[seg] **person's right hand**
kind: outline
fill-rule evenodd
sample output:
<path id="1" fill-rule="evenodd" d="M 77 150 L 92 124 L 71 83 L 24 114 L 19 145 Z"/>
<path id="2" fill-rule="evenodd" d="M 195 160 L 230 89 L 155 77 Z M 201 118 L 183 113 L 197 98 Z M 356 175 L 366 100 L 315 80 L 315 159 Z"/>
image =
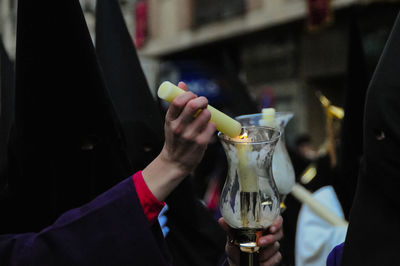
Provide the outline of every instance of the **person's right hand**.
<path id="1" fill-rule="evenodd" d="M 279 250 L 280 245 L 278 241 L 283 237 L 283 233 L 282 226 L 283 220 L 280 215 L 268 229 L 268 234 L 262 236 L 258 239 L 257 244 L 260 248 L 258 256 L 260 266 L 274 266 L 279 264 L 282 258 L 281 254 Z M 230 266 L 239 266 L 240 258 L 240 251 L 238 246 L 233 244 L 231 240 L 233 239 L 232 230 L 223 218 L 220 218 L 218 221 L 221 226 L 227 234 L 227 240 L 225 248 L 226 255 Z"/>
<path id="2" fill-rule="evenodd" d="M 216 130 L 216 126 L 213 122 L 209 122 L 211 115 L 207 109 L 208 101 L 205 97 L 197 97 L 193 92 L 185 92 L 177 97 L 172 101 L 166 114 L 164 130 L 165 132 L 165 141 L 164 146 L 159 156 L 148 165 L 143 171 L 143 177 L 147 185 L 156 198 L 163 201 L 178 184 L 195 169 L 201 160 L 207 147 L 207 146 Z M 186 85 L 181 81 L 178 86 L 182 89 L 186 90 Z"/>
<path id="3" fill-rule="evenodd" d="M 208 144 L 216 130 L 216 126 L 213 122 L 209 122 L 211 115 L 207 109 L 208 101 L 205 97 L 199 97 L 191 92 L 187 92 L 175 98 L 170 105 L 165 120 L 165 144 L 160 156 L 164 159 L 172 163 L 187 174 L 193 171 L 201 160 Z M 186 84 L 181 81 L 178 85 L 181 89 L 186 90 Z M 201 111 L 198 115 L 199 109 Z"/>

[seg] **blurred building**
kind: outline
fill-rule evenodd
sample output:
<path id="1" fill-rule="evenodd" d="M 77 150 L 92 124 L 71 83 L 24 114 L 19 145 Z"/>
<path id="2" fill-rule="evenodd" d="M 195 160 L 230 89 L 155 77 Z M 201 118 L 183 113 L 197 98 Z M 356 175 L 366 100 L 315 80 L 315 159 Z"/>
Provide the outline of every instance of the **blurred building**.
<path id="1" fill-rule="evenodd" d="M 325 135 L 324 113 L 314 92 L 320 91 L 330 99 L 336 106 L 343 106 L 347 79 L 348 67 L 349 26 L 355 15 L 362 29 L 365 52 L 373 66 L 378 58 L 399 6 L 396 1 L 324 0 L 246 0 L 224 1 L 200 0 L 147 0 L 135 2 L 143 2 L 147 4 L 146 24 L 145 39 L 138 48 L 141 57 L 159 62 L 190 61 L 199 61 L 217 67 L 224 67 L 218 58 L 226 56 L 230 58 L 231 66 L 248 88 L 250 94 L 260 108 L 272 104 L 278 111 L 292 111 L 296 115 L 287 128 L 287 140 L 290 145 L 297 134 L 308 132 L 316 148 L 323 143 Z M 321 10 L 314 10 L 309 6 L 314 2 L 320 7 L 325 3 L 329 9 L 326 15 L 330 17 L 325 21 L 318 21 L 318 15 L 324 15 Z M 155 75 L 154 90 L 164 77 Z"/>

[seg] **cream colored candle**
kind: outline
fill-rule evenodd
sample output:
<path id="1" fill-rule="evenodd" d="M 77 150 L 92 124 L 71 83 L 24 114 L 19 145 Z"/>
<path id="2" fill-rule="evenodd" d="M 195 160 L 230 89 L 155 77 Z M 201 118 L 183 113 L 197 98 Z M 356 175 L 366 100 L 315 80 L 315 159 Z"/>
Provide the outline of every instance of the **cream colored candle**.
<path id="1" fill-rule="evenodd" d="M 229 137 L 234 138 L 240 135 L 242 127 L 240 123 L 232 118 L 209 105 L 207 107 L 211 114 L 211 120 L 215 123 L 218 130 Z M 163 99 L 171 103 L 175 97 L 186 92 L 170 82 L 166 81 L 159 86 L 158 92 L 158 96 Z"/>
<path id="2" fill-rule="evenodd" d="M 263 108 L 262 111 L 263 123 L 264 121 L 265 125 L 275 128 L 277 128 L 277 126 L 275 120 L 275 109 L 273 108 Z"/>
<path id="3" fill-rule="evenodd" d="M 316 200 L 309 191 L 302 186 L 296 183 L 293 187 L 291 192 L 293 196 L 297 198 L 302 203 L 307 205 L 313 212 L 333 226 L 347 226 L 348 224 L 349 223 L 331 211 L 326 207 Z"/>
<path id="4" fill-rule="evenodd" d="M 258 190 L 258 179 L 256 174 L 252 166 L 250 165 L 249 164 L 249 160 L 248 156 L 251 151 L 251 146 L 247 144 L 243 143 L 244 144 L 237 144 L 235 145 L 237 150 L 238 164 L 238 174 L 241 191 L 246 192 L 257 192 Z"/>

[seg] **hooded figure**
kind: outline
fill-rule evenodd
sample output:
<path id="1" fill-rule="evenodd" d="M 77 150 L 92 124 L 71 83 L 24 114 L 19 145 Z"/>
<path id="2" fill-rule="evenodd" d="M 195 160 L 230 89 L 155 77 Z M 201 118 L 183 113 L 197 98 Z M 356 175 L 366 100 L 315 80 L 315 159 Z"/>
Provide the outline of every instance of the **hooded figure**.
<path id="1" fill-rule="evenodd" d="M 157 225 L 151 227 L 137 195 L 130 173 L 130 166 L 124 148 L 122 135 L 98 65 L 95 53 L 79 2 L 74 0 L 52 2 L 47 0 L 38 2 L 19 0 L 18 5 L 18 30 L 17 34 L 15 135 L 16 159 L 20 172 L 18 176 L 9 179 L 10 200 L 12 199 L 14 213 L 3 213 L 0 240 L 0 265 L 38 265 L 43 266 L 60 265 L 171 265 L 160 240 L 161 233 Z M 46 12 L 49 6 L 56 7 L 57 12 Z M 108 190 L 85 205 L 81 206 L 106 189 Z M 55 218 L 65 211 L 78 206 L 62 215 L 54 222 Z M 108 189 L 124 178 L 127 179 Z M 32 230 L 39 233 L 26 233 Z"/>
<path id="2" fill-rule="evenodd" d="M 8 215 L 2 220 L 11 221 L 10 226 L 0 228 L 7 232 L 37 231 L 50 224 L 62 213 L 70 209 L 81 205 L 131 174 L 118 121 L 103 81 L 89 33 L 78 1 L 63 1 L 55 3 L 48 1 L 33 2 L 21 0 L 18 6 L 18 20 L 16 66 L 16 87 L 15 142 L 16 158 L 19 174 L 9 180 L 9 190 L 17 206 L 13 215 Z M 57 5 L 57 12 L 48 12 L 46 7 Z"/>
<path id="3" fill-rule="evenodd" d="M 400 222 L 400 201 L 397 195 L 400 184 L 400 158 L 399 154 L 400 146 L 400 77 L 398 73 L 400 66 L 400 17 L 398 16 L 384 50 L 371 81 L 367 94 L 364 121 L 364 154 L 356 193 L 350 215 L 349 226 L 343 252 L 342 265 L 394 265 L 398 259 L 398 240 L 400 236 L 399 226 Z"/>
<path id="4" fill-rule="evenodd" d="M 135 171 L 141 169 L 156 156 L 162 147 L 163 139 L 163 123 L 160 110 L 151 94 L 130 35 L 128 31 L 117 0 L 98 0 L 96 10 L 96 48 L 103 71 L 107 86 L 109 90 L 124 131 L 130 161 Z M 166 215 L 168 219 L 167 224 L 170 230 L 166 237 L 166 240 L 173 258 L 173 265 L 177 266 L 196 265 L 216 265 L 219 260 L 224 253 L 225 239 L 225 234 L 206 208 L 200 202 L 195 196 L 190 178 L 186 178 L 167 199 L 169 209 Z"/>

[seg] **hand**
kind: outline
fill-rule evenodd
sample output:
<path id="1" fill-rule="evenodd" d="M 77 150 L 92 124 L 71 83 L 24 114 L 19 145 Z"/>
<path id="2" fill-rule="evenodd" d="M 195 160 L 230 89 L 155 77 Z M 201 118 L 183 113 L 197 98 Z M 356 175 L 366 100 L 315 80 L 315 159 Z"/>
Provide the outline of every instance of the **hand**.
<path id="1" fill-rule="evenodd" d="M 178 96 L 172 101 L 166 114 L 164 130 L 165 130 L 165 141 L 164 146 L 159 156 L 148 165 L 142 172 L 144 179 L 149 189 L 158 200 L 163 201 L 182 180 L 196 168 L 203 156 L 208 144 L 216 130 L 216 126 L 213 122 L 209 122 L 211 115 L 207 109 L 208 101 L 205 97 L 197 97 L 193 92 L 187 92 Z M 186 90 L 186 85 L 181 81 L 178 86 L 182 89 Z"/>
<path id="2" fill-rule="evenodd" d="M 197 97 L 193 92 L 187 92 L 173 99 L 166 115 L 165 128 L 165 144 L 161 154 L 163 159 L 174 164 L 180 169 L 187 174 L 193 171 L 201 160 L 208 144 L 216 130 L 216 126 L 213 122 L 209 122 L 211 115 L 207 109 L 208 101 L 205 97 Z M 181 89 L 186 90 L 186 84 L 181 81 L 178 85 Z M 199 110 L 201 111 L 198 115 Z"/>
<path id="3" fill-rule="evenodd" d="M 282 226 L 283 220 L 280 215 L 275 221 L 269 228 L 268 230 L 270 234 L 264 235 L 258 239 L 257 243 L 260 248 L 258 257 L 260 266 L 271 266 L 278 265 L 282 259 L 281 254 L 279 250 L 280 245 L 278 241 L 283 237 L 283 233 Z M 232 230 L 223 218 L 220 218 L 218 222 L 221 226 L 227 233 L 227 242 L 225 247 L 225 251 L 228 258 L 229 266 L 238 266 L 240 259 L 240 251 L 238 246 L 231 244 L 229 240 L 233 238 L 232 234 Z"/>

